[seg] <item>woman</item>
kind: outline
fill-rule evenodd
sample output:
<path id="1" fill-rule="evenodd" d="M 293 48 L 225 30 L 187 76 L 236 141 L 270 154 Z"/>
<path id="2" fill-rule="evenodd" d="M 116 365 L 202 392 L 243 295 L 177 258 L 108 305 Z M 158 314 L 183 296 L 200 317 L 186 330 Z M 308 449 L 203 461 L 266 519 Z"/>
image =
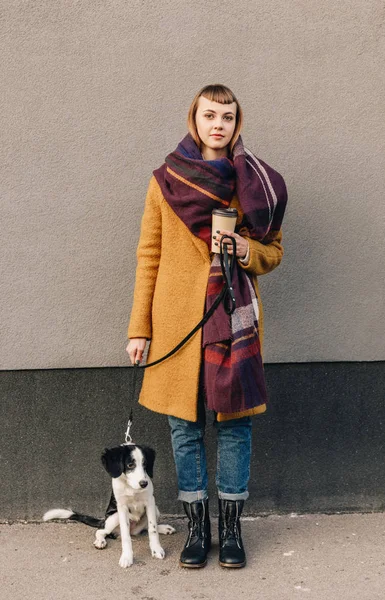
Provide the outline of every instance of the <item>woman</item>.
<path id="1" fill-rule="evenodd" d="M 195 96 L 188 114 L 188 133 L 159 169 L 155 170 L 149 184 L 138 247 L 134 301 L 128 331 L 129 342 L 127 349 L 132 363 L 141 361 L 147 340 L 151 340 L 148 357 L 149 362 L 161 357 L 175 347 L 199 321 L 215 299 L 223 284 L 218 255 L 211 252 L 211 213 L 214 208 L 235 207 L 238 211 L 236 233 L 225 230 L 214 232 L 217 245 L 223 235 L 231 236 L 236 242 L 236 266 L 233 277 L 237 308 L 230 317 L 221 304 L 207 323 L 182 349 L 164 362 L 145 371 L 139 402 L 151 410 L 168 415 L 179 490 L 179 496 L 189 520 L 189 534 L 180 558 L 183 567 L 201 567 L 206 564 L 211 538 L 208 508 L 206 458 L 203 440 L 206 408 L 213 410 L 218 439 L 216 484 L 219 498 L 220 565 L 224 567 L 243 567 L 246 563 L 239 518 L 248 493 L 251 447 L 251 416 L 266 411 L 266 392 L 261 354 L 263 319 L 257 276 L 272 271 L 282 261 L 281 226 L 287 200 L 286 187 L 281 176 L 244 147 L 240 134 L 242 123 L 242 110 L 233 92 L 223 85 L 207 85 Z M 227 240 L 230 255 L 233 248 Z"/>

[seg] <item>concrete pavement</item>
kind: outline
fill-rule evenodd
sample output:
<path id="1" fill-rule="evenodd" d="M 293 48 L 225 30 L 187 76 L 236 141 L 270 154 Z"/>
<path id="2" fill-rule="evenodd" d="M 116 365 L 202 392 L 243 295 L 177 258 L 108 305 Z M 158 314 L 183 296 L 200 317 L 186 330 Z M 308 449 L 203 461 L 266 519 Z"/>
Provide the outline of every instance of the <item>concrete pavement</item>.
<path id="1" fill-rule="evenodd" d="M 98 552 L 92 545 L 95 530 L 80 524 L 64 523 L 28 524 L 18 523 L 0 525 L 0 574 L 2 600 L 102 600 L 106 599 L 121 600 L 171 600 L 175 598 L 198 600 L 240 600 L 246 598 L 269 600 L 293 600 L 304 598 L 315 600 L 376 600 L 385 598 L 385 515 L 381 513 L 366 514 L 302 515 L 269 516 L 242 520 L 243 536 L 248 559 L 246 568 L 238 570 L 222 569 L 217 562 L 217 535 L 214 527 L 214 544 L 207 567 L 199 570 L 181 569 L 178 564 L 179 554 L 185 539 L 186 523 L 182 519 L 162 518 L 162 522 L 171 522 L 178 530 L 173 536 L 160 536 L 167 555 L 164 560 L 152 559 L 149 552 L 147 534 L 134 541 L 135 565 L 125 570 L 119 567 L 120 539 L 110 540 L 107 549 Z"/>

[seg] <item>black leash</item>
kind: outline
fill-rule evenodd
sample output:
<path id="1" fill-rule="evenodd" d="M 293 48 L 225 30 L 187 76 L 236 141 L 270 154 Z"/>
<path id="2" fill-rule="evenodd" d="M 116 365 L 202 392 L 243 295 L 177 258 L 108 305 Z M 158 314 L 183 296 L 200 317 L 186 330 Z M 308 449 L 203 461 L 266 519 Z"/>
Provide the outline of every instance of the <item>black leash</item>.
<path id="1" fill-rule="evenodd" d="M 176 347 L 163 357 L 145 365 L 140 365 L 139 361 L 135 362 L 134 369 L 145 369 L 156 365 L 162 362 L 174 354 L 206 323 L 215 311 L 221 302 L 223 302 L 226 313 L 230 315 L 234 312 L 236 306 L 232 281 L 236 257 L 236 241 L 232 237 L 224 235 L 220 241 L 220 261 L 222 273 L 224 280 L 223 288 L 211 307 L 207 312 L 202 319 L 193 329 Z M 223 244 L 224 239 L 230 239 L 233 250 L 232 255 L 228 254 L 227 244 Z M 135 372 L 134 386 L 136 382 L 136 374 Z"/>
<path id="2" fill-rule="evenodd" d="M 136 386 L 138 370 L 148 368 L 160 363 L 173 355 L 205 324 L 215 311 L 221 302 L 223 302 L 225 311 L 229 315 L 233 313 L 236 307 L 236 303 L 232 283 L 232 279 L 236 257 L 236 241 L 232 237 L 224 235 L 220 241 L 220 262 L 224 283 L 223 288 L 211 307 L 207 312 L 202 319 L 193 329 L 176 347 L 163 357 L 145 365 L 140 365 L 139 360 L 130 368 L 134 368 L 133 379 L 133 397 L 136 398 Z M 133 443 L 130 434 L 130 430 L 133 419 L 133 412 L 131 407 L 130 414 L 125 435 L 125 445 Z M 229 239 L 233 250 L 230 256 L 228 252 L 227 245 L 223 244 L 224 239 Z"/>

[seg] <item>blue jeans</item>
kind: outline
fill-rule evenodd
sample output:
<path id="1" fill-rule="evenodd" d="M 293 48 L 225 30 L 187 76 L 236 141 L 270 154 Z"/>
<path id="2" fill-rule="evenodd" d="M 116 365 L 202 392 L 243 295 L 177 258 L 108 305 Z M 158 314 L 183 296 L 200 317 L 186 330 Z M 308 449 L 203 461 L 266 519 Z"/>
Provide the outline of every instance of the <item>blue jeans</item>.
<path id="1" fill-rule="evenodd" d="M 217 431 L 217 449 L 216 482 L 219 498 L 231 500 L 246 500 L 249 495 L 247 488 L 250 474 L 251 440 L 252 423 L 250 416 L 226 421 L 219 422 L 215 419 L 214 426 Z M 171 428 L 171 438 L 179 489 L 178 500 L 190 502 L 207 498 L 207 485 L 208 481 L 205 449 L 203 441 L 206 421 L 204 407 L 200 404 L 198 414 L 198 422 L 191 422 L 171 416 L 167 417 Z"/>

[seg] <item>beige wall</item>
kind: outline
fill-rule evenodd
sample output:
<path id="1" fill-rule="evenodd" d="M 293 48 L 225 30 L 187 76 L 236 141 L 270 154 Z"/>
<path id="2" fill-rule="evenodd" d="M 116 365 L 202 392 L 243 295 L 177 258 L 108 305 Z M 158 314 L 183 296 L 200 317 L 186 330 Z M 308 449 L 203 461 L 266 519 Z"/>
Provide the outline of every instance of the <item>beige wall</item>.
<path id="1" fill-rule="evenodd" d="M 2 211 L 0 369 L 87 367 L 128 364 L 124 349 L 134 281 L 135 253 L 146 188 L 152 172 L 186 132 L 185 120 L 190 101 L 200 86 L 221 81 L 233 89 L 243 105 L 246 119 L 243 137 L 250 148 L 284 175 L 290 195 L 284 226 L 285 258 L 278 270 L 260 279 L 266 314 L 266 362 L 385 360 L 384 310 L 385 150 L 384 62 L 385 8 L 381 0 L 322 0 L 210 2 L 115 0 L 67 0 L 23 1 L 2 1 L 0 146 Z"/>

